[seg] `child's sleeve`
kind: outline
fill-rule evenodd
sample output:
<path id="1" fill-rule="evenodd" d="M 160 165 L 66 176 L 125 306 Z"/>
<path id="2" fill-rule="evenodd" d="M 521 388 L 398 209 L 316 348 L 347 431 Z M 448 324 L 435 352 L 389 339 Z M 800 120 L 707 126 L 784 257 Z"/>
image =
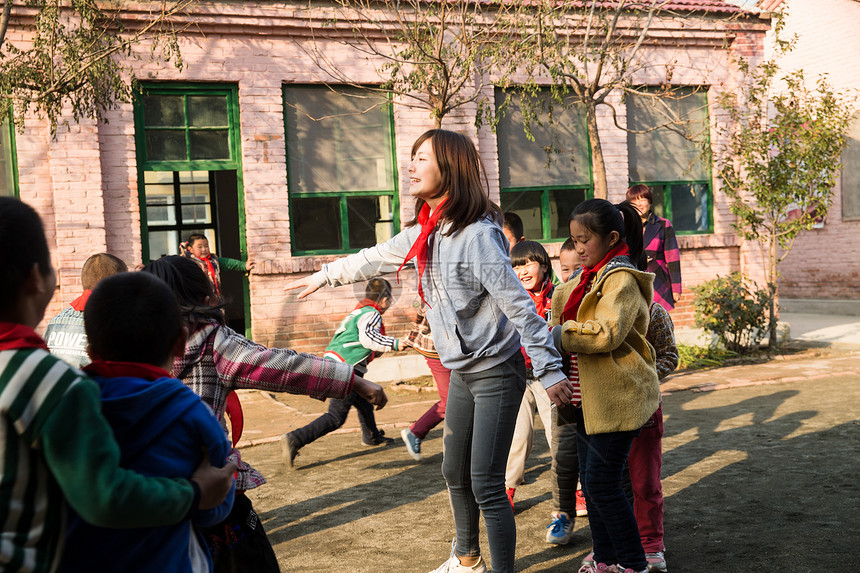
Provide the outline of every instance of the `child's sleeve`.
<path id="1" fill-rule="evenodd" d="M 382 316 L 377 312 L 372 312 L 368 311 L 361 315 L 357 321 L 357 325 L 359 341 L 364 347 L 372 351 L 379 352 L 384 352 L 392 350 L 399 351 L 399 340 L 395 338 L 384 335 L 381 331 L 382 323 Z"/>
<path id="2" fill-rule="evenodd" d="M 656 366 L 658 377 L 661 380 L 675 370 L 679 363 L 679 354 L 674 335 L 674 327 L 670 314 L 658 303 L 653 303 L 651 308 L 649 329 L 646 337 L 655 349 L 656 357 Z"/>
<path id="3" fill-rule="evenodd" d="M 214 364 L 220 378 L 230 380 L 233 388 L 254 389 L 307 395 L 315 399 L 336 398 L 345 398 L 353 389 L 354 371 L 352 365 L 294 351 L 289 349 L 269 348 L 249 340 L 227 327 L 221 327 L 215 337 L 213 349 Z"/>
<path id="4" fill-rule="evenodd" d="M 201 401 L 196 408 L 199 412 L 197 418 L 199 422 L 200 444 L 207 449 L 212 466 L 223 467 L 232 448 L 223 429 L 209 407 Z M 208 510 L 196 510 L 192 518 L 195 525 L 202 527 L 207 527 L 215 525 L 225 520 L 229 515 L 233 506 L 235 495 L 235 479 L 225 499 L 220 505 Z"/>
<path id="5" fill-rule="evenodd" d="M 222 269 L 234 271 L 246 272 L 246 262 L 241 260 L 231 258 L 223 257 L 218 257 L 218 262 Z"/>
<path id="6" fill-rule="evenodd" d="M 70 506 L 85 520 L 93 525 L 114 528 L 170 526 L 187 518 L 194 498 L 193 487 L 188 479 L 146 477 L 119 467 L 120 453 L 111 428 L 101 413 L 97 386 L 91 380 L 83 378 L 71 385 L 46 418 L 39 435 L 46 462 Z"/>
<path id="7" fill-rule="evenodd" d="M 578 352 L 590 354 L 612 352 L 625 340 L 644 302 L 636 277 L 627 272 L 615 272 L 604 280 L 600 286 L 599 301 L 596 306 L 594 319 L 581 322 L 569 320 L 561 325 L 561 340 L 563 349 L 568 352 Z"/>

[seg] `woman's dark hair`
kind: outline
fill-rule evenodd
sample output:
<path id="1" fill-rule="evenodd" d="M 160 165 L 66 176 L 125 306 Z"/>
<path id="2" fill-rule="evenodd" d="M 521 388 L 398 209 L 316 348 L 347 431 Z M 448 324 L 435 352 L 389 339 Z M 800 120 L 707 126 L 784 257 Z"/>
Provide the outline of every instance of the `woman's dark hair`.
<path id="1" fill-rule="evenodd" d="M 34 264 L 38 265 L 39 272 L 44 276 L 52 272 L 49 250 L 41 219 L 36 211 L 29 205 L 11 197 L 0 197 L 0 250 L 3 254 L 3 277 L 0 281 L 0 310 L 5 311 L 13 309 L 17 306 L 22 287 L 33 268 Z"/>
<path id="2" fill-rule="evenodd" d="M 501 225 L 501 209 L 489 200 L 487 178 L 479 155 L 472 141 L 463 134 L 440 129 L 434 129 L 426 132 L 419 137 L 412 146 L 411 157 L 414 157 L 418 149 L 426 140 L 430 140 L 440 170 L 442 182 L 437 198 L 447 193 L 448 197 L 442 219 L 448 221 L 451 225 L 446 235 L 452 235 L 478 220 L 488 216 Z M 422 198 L 417 200 L 414 219 L 406 225 L 411 226 L 418 223 L 418 215 L 425 202 Z"/>
<path id="3" fill-rule="evenodd" d="M 534 241 L 524 240 L 513 246 L 510 252 L 511 263 L 513 267 L 525 265 L 533 261 L 545 266 L 547 276 L 551 268 L 551 262 L 548 254 L 543 246 L 539 243 Z"/>
<path id="4" fill-rule="evenodd" d="M 143 268 L 143 272 L 148 272 L 162 279 L 171 289 L 178 300 L 183 317 L 192 330 L 198 323 L 216 321 L 221 325 L 225 325 L 225 318 L 221 309 L 223 305 L 210 306 L 209 301 L 216 299 L 211 283 L 203 270 L 191 259 L 173 254 L 151 262 Z"/>
<path id="5" fill-rule="evenodd" d="M 571 221 L 575 220 L 591 232 L 601 237 L 608 237 L 612 231 L 617 232 L 622 240 L 627 243 L 630 253 L 630 258 L 639 270 L 646 270 L 647 266 L 643 244 L 643 228 L 639 214 L 633 206 L 626 202 L 615 205 L 606 200 L 595 198 L 580 203 L 573 211 L 570 216 Z"/>
<path id="6" fill-rule="evenodd" d="M 643 184 L 638 184 L 630 187 L 626 193 L 626 201 L 632 201 L 636 199 L 643 198 L 647 199 L 649 203 L 653 203 L 652 192 L 649 186 Z"/>

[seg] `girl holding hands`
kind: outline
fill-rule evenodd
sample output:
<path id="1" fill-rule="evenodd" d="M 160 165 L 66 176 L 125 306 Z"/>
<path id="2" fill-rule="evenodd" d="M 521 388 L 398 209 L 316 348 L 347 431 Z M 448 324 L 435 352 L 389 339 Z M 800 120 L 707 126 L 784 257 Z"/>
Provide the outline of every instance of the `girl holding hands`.
<path id="1" fill-rule="evenodd" d="M 426 132 L 414 143 L 409 168 L 410 194 L 416 198 L 416 218 L 392 239 L 326 265 L 317 273 L 286 285 L 285 290 L 305 287 L 297 297 L 304 298 L 324 285 L 337 286 L 400 270 L 413 259 L 418 273 L 419 294 L 429 307 L 427 316 L 441 363 L 452 370 L 444 428 L 444 455 L 442 470 L 447 483 L 457 533 L 451 556 L 435 573 L 484 572 L 488 569 L 481 556 L 479 544 L 479 510 L 486 524 L 494 573 L 513 573 L 516 533 L 513 512 L 504 489 L 505 468 L 517 416 L 526 383 L 525 363 L 519 347 L 523 346 L 532 360 L 534 376 L 539 379 L 556 405 L 568 405 L 573 389 L 561 370 L 561 357 L 553 345 L 549 332 L 511 266 L 501 224 L 501 211 L 489 200 L 483 166 L 472 141 L 462 134 L 437 129 Z"/>
<path id="2" fill-rule="evenodd" d="M 647 573 L 647 563 L 633 511 L 621 486 L 622 473 L 634 438 L 658 407 L 660 394 L 655 365 L 655 349 L 646 341 L 654 275 L 643 271 L 646 265 L 642 245 L 642 224 L 637 212 L 628 204 L 614 205 L 603 199 L 590 199 L 577 206 L 570 218 L 570 234 L 582 266 L 568 281 L 556 289 L 552 302 L 553 336 L 559 349 L 570 353 L 571 363 L 569 378 L 575 388 L 572 406 L 564 408 L 558 413 L 575 424 L 581 483 L 586 499 L 595 559 L 583 564 L 580 573 Z"/>

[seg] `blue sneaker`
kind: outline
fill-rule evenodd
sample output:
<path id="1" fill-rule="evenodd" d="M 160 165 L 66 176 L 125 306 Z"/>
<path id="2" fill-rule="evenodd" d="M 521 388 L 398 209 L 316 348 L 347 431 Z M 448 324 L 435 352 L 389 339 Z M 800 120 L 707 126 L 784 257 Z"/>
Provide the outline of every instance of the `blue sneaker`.
<path id="1" fill-rule="evenodd" d="M 409 428 L 406 428 L 401 431 L 401 435 L 408 453 L 417 461 L 421 461 L 423 459 L 421 453 L 421 440 L 414 435 Z"/>
<path id="2" fill-rule="evenodd" d="M 552 512 L 552 522 L 547 528 L 546 541 L 553 544 L 564 545 L 570 541 L 573 529 L 573 523 L 569 518 L 567 513 L 563 512 Z"/>

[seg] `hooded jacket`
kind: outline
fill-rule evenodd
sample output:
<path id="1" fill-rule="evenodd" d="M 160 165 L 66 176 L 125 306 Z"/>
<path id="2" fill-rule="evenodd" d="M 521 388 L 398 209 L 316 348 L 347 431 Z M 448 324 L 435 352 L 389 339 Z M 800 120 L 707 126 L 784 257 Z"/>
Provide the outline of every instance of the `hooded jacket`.
<path id="1" fill-rule="evenodd" d="M 582 407 L 586 433 L 590 435 L 604 433 L 636 430 L 642 427 L 658 407 L 660 393 L 655 364 L 655 351 L 646 338 L 650 318 L 649 307 L 653 294 L 653 274 L 637 270 L 626 256 L 619 256 L 611 260 L 596 276 L 591 290 L 584 295 L 575 320 L 568 320 L 555 332 L 564 351 L 577 353 L 582 400 Z M 578 277 L 580 270 L 567 282 L 556 288 L 552 300 L 552 313 L 551 326 L 557 326 L 570 294 L 579 282 Z"/>
<path id="2" fill-rule="evenodd" d="M 166 377 L 151 381 L 135 377 L 106 378 L 93 376 L 99 387 L 103 413 L 112 428 L 121 452 L 120 466 L 148 476 L 190 477 L 200 462 L 201 447 L 207 447 L 212 465 L 223 466 L 230 451 L 230 445 L 223 430 L 209 408 L 188 388 L 178 380 Z M 193 512 L 191 519 L 166 527 L 124 529 L 107 529 L 88 524 L 74 514 L 67 530 L 66 545 L 59 571 L 159 571 L 186 572 L 213 569 L 205 540 L 193 526 L 211 526 L 226 519 L 232 507 L 234 494 L 232 489 L 223 503 L 210 510 Z"/>

